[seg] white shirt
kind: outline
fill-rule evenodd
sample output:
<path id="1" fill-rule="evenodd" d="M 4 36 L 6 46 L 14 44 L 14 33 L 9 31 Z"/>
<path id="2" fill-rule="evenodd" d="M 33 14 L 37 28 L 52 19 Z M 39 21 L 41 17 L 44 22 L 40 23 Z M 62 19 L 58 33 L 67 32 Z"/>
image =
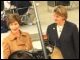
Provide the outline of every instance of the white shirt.
<path id="1" fill-rule="evenodd" d="M 60 38 L 64 25 L 60 26 L 61 25 L 57 25 L 57 30 L 58 38 Z"/>

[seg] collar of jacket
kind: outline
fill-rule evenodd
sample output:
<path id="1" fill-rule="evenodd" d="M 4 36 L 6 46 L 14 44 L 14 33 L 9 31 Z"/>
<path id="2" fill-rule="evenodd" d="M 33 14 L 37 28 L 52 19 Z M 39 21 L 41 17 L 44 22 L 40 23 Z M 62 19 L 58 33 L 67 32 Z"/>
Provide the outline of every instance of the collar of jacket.
<path id="1" fill-rule="evenodd" d="M 11 41 L 17 38 L 10 32 L 9 37 L 9 38 Z M 21 31 L 20 32 L 21 37 L 22 36 L 26 36 L 26 33 Z"/>

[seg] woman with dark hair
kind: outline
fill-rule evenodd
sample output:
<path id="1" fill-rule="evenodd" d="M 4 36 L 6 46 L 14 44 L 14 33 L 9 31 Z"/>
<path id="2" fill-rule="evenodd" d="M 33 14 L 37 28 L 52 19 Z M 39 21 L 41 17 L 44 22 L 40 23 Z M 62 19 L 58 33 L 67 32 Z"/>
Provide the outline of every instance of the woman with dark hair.
<path id="1" fill-rule="evenodd" d="M 22 32 L 20 29 L 20 25 L 21 21 L 19 15 L 14 13 L 15 14 L 8 14 L 6 20 L 7 18 L 7 24 L 10 30 L 10 34 L 5 38 L 4 37 L 3 43 L 2 47 L 3 45 L 3 55 L 4 59 L 8 59 L 8 56 L 12 53 L 19 50 L 23 50 L 28 51 L 32 49 L 32 43 L 31 38 L 29 34 L 25 32 Z"/>

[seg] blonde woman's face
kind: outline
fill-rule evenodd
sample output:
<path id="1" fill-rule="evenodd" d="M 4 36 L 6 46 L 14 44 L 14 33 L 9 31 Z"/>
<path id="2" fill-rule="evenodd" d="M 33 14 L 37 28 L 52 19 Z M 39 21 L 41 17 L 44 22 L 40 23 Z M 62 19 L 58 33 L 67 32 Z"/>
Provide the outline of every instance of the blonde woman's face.
<path id="1" fill-rule="evenodd" d="M 64 20 L 64 17 L 61 16 L 55 13 L 53 15 L 53 20 L 55 20 L 55 23 L 58 23 Z"/>
<path id="2" fill-rule="evenodd" d="M 9 25 L 10 30 L 14 33 L 15 33 L 20 30 L 20 27 L 18 22 L 16 21 L 15 21 Z"/>

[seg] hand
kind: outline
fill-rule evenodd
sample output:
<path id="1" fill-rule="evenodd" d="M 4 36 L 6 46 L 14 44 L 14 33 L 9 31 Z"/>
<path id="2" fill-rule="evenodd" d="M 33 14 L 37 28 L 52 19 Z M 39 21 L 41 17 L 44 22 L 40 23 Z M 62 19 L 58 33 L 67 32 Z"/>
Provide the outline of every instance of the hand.
<path id="1" fill-rule="evenodd" d="M 43 39 L 44 40 L 48 40 L 48 36 L 46 35 L 42 35 Z"/>

